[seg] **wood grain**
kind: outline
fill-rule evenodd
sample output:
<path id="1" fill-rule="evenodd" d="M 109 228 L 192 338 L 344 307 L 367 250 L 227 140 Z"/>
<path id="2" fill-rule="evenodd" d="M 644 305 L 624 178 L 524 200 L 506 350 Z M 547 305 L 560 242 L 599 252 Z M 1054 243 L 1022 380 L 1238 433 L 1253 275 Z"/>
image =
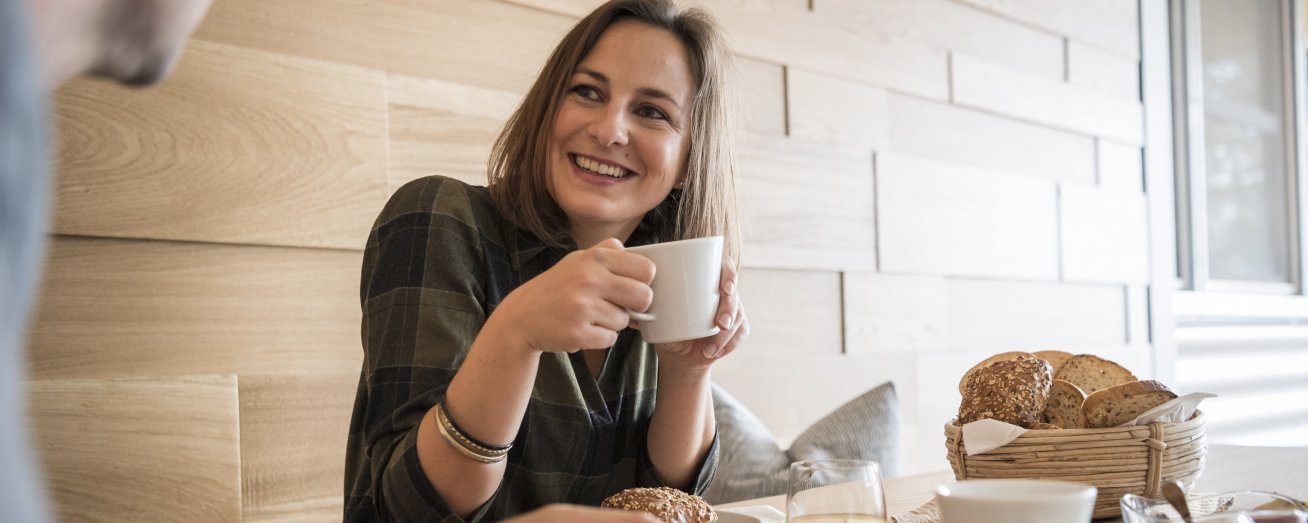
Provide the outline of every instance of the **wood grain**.
<path id="1" fill-rule="evenodd" d="M 1140 192 L 1108 190 L 1090 187 L 1068 185 L 1060 187 L 1060 216 L 1062 267 L 1063 278 L 1068 281 L 1142 284 L 1148 281 L 1148 225 L 1145 195 Z"/>
<path id="2" fill-rule="evenodd" d="M 878 155 L 877 191 L 879 268 L 883 272 L 904 274 L 970 276 L 1054 280 L 1058 278 L 1058 230 L 1056 188 L 1053 183 L 1040 179 L 925 159 L 893 155 Z"/>
<path id="3" fill-rule="evenodd" d="M 353 0 L 286 0 L 269 3 L 261 0 L 223 0 L 215 2 L 196 34 L 200 38 L 269 51 L 355 65 L 395 73 L 443 80 L 518 93 L 522 92 L 531 84 L 552 48 L 572 24 L 572 18 L 493 0 L 466 1 L 384 0 L 362 2 Z"/>
<path id="4" fill-rule="evenodd" d="M 1138 18 L 1137 3 L 1133 0 L 1098 0 L 1090 2 L 1074 0 L 956 0 L 1056 33 L 1094 44 L 1124 58 L 1138 59 L 1140 41 L 1138 31 Z"/>
<path id="5" fill-rule="evenodd" d="M 947 294 L 945 343 L 950 351 L 1000 351 L 1054 348 L 1060 348 L 1075 353 L 1077 347 L 1088 349 L 1109 346 L 1125 346 L 1127 339 L 1127 314 L 1124 287 L 1109 285 L 1086 285 L 1059 283 L 998 281 L 973 279 L 948 279 L 946 289 Z"/>
<path id="6" fill-rule="evenodd" d="M 241 515 L 238 410 L 236 377 L 231 375 L 119 380 L 37 380 L 29 384 L 30 413 L 47 483 L 61 521 L 237 521 Z"/>
<path id="7" fill-rule="evenodd" d="M 991 112 L 1092 136 L 1111 138 L 1127 144 L 1138 145 L 1143 144 L 1143 107 L 1138 101 L 1115 98 L 1090 89 L 1067 84 L 1055 79 L 1034 75 L 955 52 L 950 55 L 952 99 L 957 104 L 983 109 Z"/>
<path id="8" fill-rule="evenodd" d="M 360 366 L 358 283 L 361 254 L 357 252 L 225 245 L 56 237 L 51 245 L 49 266 L 30 338 L 29 369 L 37 378 L 103 378 L 263 372 L 357 372 Z"/>
<path id="9" fill-rule="evenodd" d="M 741 116 L 745 130 L 751 133 L 766 136 L 785 136 L 787 115 L 786 100 L 785 70 L 783 66 L 743 57 L 735 57 L 739 75 L 738 83 L 741 99 Z"/>
<path id="10" fill-rule="evenodd" d="M 361 249 L 371 221 L 385 200 L 385 115 L 383 75 L 367 70 L 288 57 L 203 41 L 193 41 L 171 80 L 156 89 L 137 91 L 101 82 L 78 80 L 60 90 L 55 101 L 59 133 L 58 173 L 55 232 L 69 234 Z"/>
<path id="11" fill-rule="evenodd" d="M 850 354 L 910 352 L 929 352 L 943 350 L 947 323 L 946 313 L 947 303 L 946 281 L 944 277 L 891 275 L 860 271 L 842 273 L 845 350 Z"/>
<path id="12" fill-rule="evenodd" d="M 890 93 L 888 100 L 890 151 L 899 154 L 946 160 L 971 166 L 1031 175 L 1053 180 L 1070 181 L 1089 184 L 1095 182 L 1095 143 L 1091 138 L 952 105 L 938 103 Z"/>
<path id="13" fill-rule="evenodd" d="M 802 140 L 847 146 L 852 150 L 882 149 L 888 142 L 886 90 L 842 80 L 810 72 L 798 67 L 791 67 L 787 69 L 788 135 Z"/>
<path id="14" fill-rule="evenodd" d="M 348 430 L 358 381 L 358 372 L 322 374 L 241 375 L 240 382 L 241 467 L 243 511 L 246 520 L 268 520 L 296 514 L 305 517 L 318 512 L 329 512 L 338 520 L 343 509 L 343 477 Z"/>
<path id="15" fill-rule="evenodd" d="M 474 185 L 486 185 L 490 151 L 505 122 L 520 102 L 520 96 L 508 92 L 392 74 L 388 76 L 388 93 L 390 164 L 387 189 L 392 192 L 409 181 L 422 177 L 437 174 L 453 177 Z"/>
<path id="16" fill-rule="evenodd" d="M 833 270 L 857 269 L 873 270 L 875 262 L 874 200 L 871 151 L 861 152 L 796 140 L 753 136 L 744 155 L 739 200 L 744 220 L 745 245 L 741 261 L 746 267 Z"/>

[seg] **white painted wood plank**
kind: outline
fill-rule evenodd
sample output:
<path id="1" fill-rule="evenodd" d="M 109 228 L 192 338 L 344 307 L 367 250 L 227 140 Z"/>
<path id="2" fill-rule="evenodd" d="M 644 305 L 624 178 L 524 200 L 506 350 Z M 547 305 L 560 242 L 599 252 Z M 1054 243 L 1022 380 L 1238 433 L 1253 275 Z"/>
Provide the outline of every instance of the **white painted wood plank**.
<path id="1" fill-rule="evenodd" d="M 834 26 L 873 32 L 924 44 L 936 49 L 963 50 L 983 58 L 1045 76 L 1062 78 L 1064 74 L 1064 40 L 1057 35 L 1038 30 L 995 14 L 949 0 L 814 0 L 814 12 Z"/>
<path id="2" fill-rule="evenodd" d="M 1143 172 L 1141 150 L 1138 146 L 1123 145 L 1103 139 L 1097 141 L 1098 175 L 1098 184 L 1101 188 L 1131 192 L 1139 192 L 1143 190 Z"/>
<path id="3" fill-rule="evenodd" d="M 785 71 L 783 66 L 739 56 L 736 61 L 739 78 L 738 84 L 741 95 L 741 116 L 746 132 L 766 136 L 783 136 L 786 132 L 786 110 Z"/>
<path id="4" fill-rule="evenodd" d="M 1139 64 L 1138 60 L 1122 58 L 1075 40 L 1068 40 L 1067 45 L 1067 79 L 1070 84 L 1088 88 L 1119 99 L 1134 101 L 1140 100 L 1140 87 Z"/>
<path id="5" fill-rule="evenodd" d="M 752 136 L 742 159 L 739 204 L 742 208 L 745 246 L 741 261 L 746 267 L 833 270 L 859 269 L 872 270 L 875 264 L 875 247 L 874 202 L 871 151 L 858 152 L 836 147 L 802 142 L 798 140 Z"/>
<path id="6" fill-rule="evenodd" d="M 878 156 L 878 226 L 880 271 L 889 273 L 1002 277 L 1052 280 L 1058 277 L 1056 193 L 1053 182 L 933 160 L 885 154 Z"/>
<path id="7" fill-rule="evenodd" d="M 1128 344 L 1135 346 L 1146 345 L 1150 343 L 1149 306 L 1149 287 L 1142 285 L 1131 285 L 1126 288 L 1126 302 L 1128 323 Z"/>
<path id="8" fill-rule="evenodd" d="M 853 354 L 899 352 L 926 352 L 943 350 L 946 325 L 946 283 L 943 277 L 890 275 L 859 271 L 843 273 L 845 341 L 846 353 Z"/>
<path id="9" fill-rule="evenodd" d="M 1086 88 L 1070 85 L 1057 80 L 1027 73 L 1008 67 L 984 61 L 961 52 L 952 52 L 951 61 L 952 100 L 956 103 L 989 111 L 999 114 L 1093 136 L 1106 137 L 1137 145 L 1143 142 L 1143 108 L 1139 102 L 1117 99 Z"/>
<path id="10" fill-rule="evenodd" d="M 1092 184 L 1095 180 L 1095 146 L 1092 138 L 997 116 L 980 111 L 890 93 L 888 100 L 889 107 L 890 151 L 901 154 L 946 160 L 978 167 L 1031 175 L 1053 180 Z"/>
<path id="11" fill-rule="evenodd" d="M 994 280 L 949 279 L 946 343 L 951 350 L 1000 352 L 1010 350 L 1036 350 L 1059 348 L 1072 352 L 1106 346 L 1124 346 L 1127 341 L 1127 316 L 1123 287 L 1117 286 L 1002 281 Z"/>
<path id="12" fill-rule="evenodd" d="M 1148 281 L 1148 227 L 1145 194 L 1137 192 L 1124 192 L 1064 184 L 1059 191 L 1062 275 L 1065 281 L 1144 284 Z"/>
<path id="13" fill-rule="evenodd" d="M 1135 0 L 1098 0 L 1092 1 L 1070 0 L 956 0 L 1012 18 L 1051 32 L 1069 36 L 1092 43 L 1125 58 L 1136 59 L 1139 55 L 1138 13 Z"/>
<path id="14" fill-rule="evenodd" d="M 789 67 L 786 74 L 787 88 L 789 135 L 803 140 L 849 146 L 854 149 L 880 149 L 888 143 L 887 114 L 887 95 L 885 90 L 834 78 L 795 67 Z"/>

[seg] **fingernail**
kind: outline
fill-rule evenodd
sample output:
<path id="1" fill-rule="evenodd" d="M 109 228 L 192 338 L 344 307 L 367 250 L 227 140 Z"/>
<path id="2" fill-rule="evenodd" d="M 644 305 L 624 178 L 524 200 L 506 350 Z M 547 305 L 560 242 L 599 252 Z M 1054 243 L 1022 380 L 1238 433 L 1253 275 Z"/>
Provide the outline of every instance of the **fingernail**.
<path id="1" fill-rule="evenodd" d="M 726 283 L 724 290 L 725 294 L 730 295 L 734 294 L 735 286 L 735 281 L 731 280 Z"/>
<path id="2" fill-rule="evenodd" d="M 718 318 L 718 323 L 723 330 L 729 330 L 731 326 L 732 319 L 729 313 L 724 313 Z"/>
<path id="3" fill-rule="evenodd" d="M 711 343 L 704 346 L 702 350 L 703 356 L 706 358 L 713 358 L 717 351 L 717 346 Z"/>

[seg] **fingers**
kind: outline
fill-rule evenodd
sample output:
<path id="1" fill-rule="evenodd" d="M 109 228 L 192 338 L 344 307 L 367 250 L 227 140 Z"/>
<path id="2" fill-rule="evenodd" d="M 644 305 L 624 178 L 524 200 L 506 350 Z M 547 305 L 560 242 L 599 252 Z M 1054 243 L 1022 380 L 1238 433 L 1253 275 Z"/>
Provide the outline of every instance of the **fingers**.
<path id="1" fill-rule="evenodd" d="M 744 308 L 740 303 L 738 297 L 734 295 L 730 297 L 734 303 L 731 307 L 730 312 L 723 312 L 723 315 L 731 314 L 729 318 L 724 320 L 720 317 L 718 324 L 720 329 L 719 333 L 711 337 L 711 343 L 704 346 L 704 357 L 712 359 L 720 358 L 734 351 L 748 335 L 749 331 L 748 321 Z M 729 322 L 730 327 L 725 328 L 721 325 Z M 723 301 L 728 301 L 725 295 Z"/>
<path id="2" fill-rule="evenodd" d="M 627 252 L 618 240 L 611 238 L 597 244 L 589 250 L 598 262 L 604 265 L 611 273 L 648 284 L 652 282 L 656 270 L 653 262 L 646 258 L 637 254 Z"/>

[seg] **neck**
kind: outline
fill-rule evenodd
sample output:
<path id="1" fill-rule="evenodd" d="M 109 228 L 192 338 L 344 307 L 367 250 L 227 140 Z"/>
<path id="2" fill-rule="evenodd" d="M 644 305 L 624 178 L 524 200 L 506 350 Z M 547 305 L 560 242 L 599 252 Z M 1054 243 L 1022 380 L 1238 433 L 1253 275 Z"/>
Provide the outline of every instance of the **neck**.
<path id="1" fill-rule="evenodd" d="M 574 239 L 577 243 L 579 249 L 588 249 L 596 244 L 609 238 L 616 238 L 625 245 L 640 222 L 637 221 L 629 224 L 588 226 L 574 225 L 571 232 Z"/>

